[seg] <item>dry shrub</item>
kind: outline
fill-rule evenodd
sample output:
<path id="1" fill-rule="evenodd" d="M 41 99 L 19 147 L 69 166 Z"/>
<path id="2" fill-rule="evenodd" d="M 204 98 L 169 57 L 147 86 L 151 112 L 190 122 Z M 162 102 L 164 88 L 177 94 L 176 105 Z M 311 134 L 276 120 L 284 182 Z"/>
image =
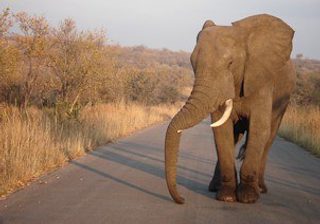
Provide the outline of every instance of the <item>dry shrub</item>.
<path id="1" fill-rule="evenodd" d="M 52 169 L 63 164 L 66 159 L 61 148 L 60 142 L 56 141 L 54 136 L 52 136 L 53 123 L 46 119 L 40 111 L 29 111 L 31 112 L 28 116 L 14 108 L 11 107 L 1 111 L 0 138 L 0 145 L 1 149 L 0 154 L 0 194 L 7 192 L 9 192 L 22 185 L 34 177 L 38 176 L 44 172 Z"/>
<path id="2" fill-rule="evenodd" d="M 317 106 L 310 106 L 302 107 L 295 105 L 290 105 L 284 117 L 279 131 L 280 135 L 287 139 L 304 147 L 309 150 L 316 155 L 320 157 L 320 108 Z"/>
<path id="3" fill-rule="evenodd" d="M 81 112 L 79 120 L 71 120 L 59 121 L 51 118 L 45 111 L 34 108 L 28 108 L 27 112 L 22 112 L 14 107 L 4 106 L 0 107 L 0 195 L 2 195 L 15 190 L 34 178 L 63 165 L 67 161 L 80 156 L 97 146 L 116 139 L 152 124 L 160 122 L 173 116 L 179 106 L 177 105 L 165 105 L 149 107 L 131 103 L 127 104 L 123 103 L 115 104 L 104 104 L 87 107 Z"/>
<path id="4" fill-rule="evenodd" d="M 152 124 L 154 124 L 170 118 L 175 114 L 179 106 L 178 104 L 172 105 L 166 105 L 154 106 L 148 107 L 133 103 L 126 103 L 122 102 L 114 104 L 100 104 L 95 106 L 84 108 L 81 114 L 81 123 L 83 123 L 86 128 L 91 129 L 85 132 L 93 136 L 93 140 L 94 139 L 100 144 L 104 143 L 108 141 L 112 141 L 118 138 L 129 134 L 138 129 L 141 129 Z"/>

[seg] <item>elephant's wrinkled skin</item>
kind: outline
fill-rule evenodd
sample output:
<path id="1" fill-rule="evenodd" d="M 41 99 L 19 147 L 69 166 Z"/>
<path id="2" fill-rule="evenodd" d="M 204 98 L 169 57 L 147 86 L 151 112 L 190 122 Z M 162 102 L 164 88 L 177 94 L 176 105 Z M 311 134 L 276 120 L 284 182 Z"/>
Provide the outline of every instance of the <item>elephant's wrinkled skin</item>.
<path id="1" fill-rule="evenodd" d="M 220 126 L 213 128 L 218 157 L 215 174 L 209 186 L 209 191 L 218 191 L 216 199 L 224 201 L 238 201 L 246 203 L 253 203 L 259 198 L 259 194 L 267 191 L 264 179 L 264 174 L 268 152 L 275 136 L 295 85 L 295 72 L 290 57 L 294 32 L 292 28 L 278 18 L 264 14 L 249 17 L 233 23 L 232 26 L 217 26 L 211 21 L 206 21 L 197 38 L 197 43 L 191 55 L 191 62 L 195 75 L 195 80 L 192 92 L 184 106 L 173 118 L 168 127 L 165 140 L 165 168 L 167 185 L 172 198 L 178 203 L 183 203 L 184 199 L 179 195 L 176 185 L 176 164 L 181 132 L 197 124 L 210 113 L 213 122 L 217 120 L 224 114 L 226 100 L 232 99 L 233 105 L 230 117 Z M 242 155 L 244 159 L 240 171 L 240 182 L 238 185 L 235 164 L 235 145 L 241 138 L 246 131 L 247 133 Z"/>

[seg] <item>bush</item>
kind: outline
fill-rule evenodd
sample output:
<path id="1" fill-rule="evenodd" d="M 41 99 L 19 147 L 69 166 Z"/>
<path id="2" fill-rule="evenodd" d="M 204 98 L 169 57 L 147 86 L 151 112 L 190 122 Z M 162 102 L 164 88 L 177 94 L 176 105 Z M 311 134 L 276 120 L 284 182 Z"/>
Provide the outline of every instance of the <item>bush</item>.
<path id="1" fill-rule="evenodd" d="M 161 50 L 148 49 L 142 46 L 128 48 L 115 45 L 108 45 L 105 31 L 78 31 L 75 22 L 70 19 L 63 20 L 58 27 L 50 27 L 45 18 L 40 16 L 31 16 L 23 11 L 12 15 L 8 9 L 0 13 L 0 82 L 0 102 L 17 105 L 25 109 L 29 106 L 46 107 L 58 107 L 59 111 L 62 105 L 67 114 L 76 114 L 78 110 L 89 104 L 119 102 L 123 99 L 127 102 L 133 101 L 149 105 L 154 105 L 160 103 L 173 103 L 180 99 L 180 89 L 192 84 L 192 75 L 189 59 L 189 53 L 183 52 L 173 52 L 165 49 Z M 9 32 L 13 25 L 20 29 L 15 32 Z"/>

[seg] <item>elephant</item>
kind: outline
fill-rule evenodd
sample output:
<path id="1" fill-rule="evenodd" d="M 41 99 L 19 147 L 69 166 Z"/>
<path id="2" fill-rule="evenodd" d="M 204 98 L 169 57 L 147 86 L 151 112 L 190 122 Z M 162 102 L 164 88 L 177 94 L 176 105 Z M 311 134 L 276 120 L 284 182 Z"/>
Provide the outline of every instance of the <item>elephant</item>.
<path id="1" fill-rule="evenodd" d="M 209 191 L 217 191 L 216 200 L 231 202 L 254 203 L 259 199 L 261 193 L 267 192 L 264 176 L 269 149 L 276 136 L 277 131 L 290 100 L 290 96 L 294 90 L 296 73 L 290 57 L 294 32 L 292 28 L 279 18 L 266 14 L 260 14 L 247 17 L 233 23 L 229 26 L 218 26 L 212 20 L 207 20 L 198 34 L 196 44 L 190 58 L 195 78 L 191 93 L 186 102 L 172 119 L 167 128 L 165 139 L 165 174 L 167 186 L 171 196 L 176 203 L 183 204 L 185 199 L 178 193 L 176 181 L 176 170 L 180 140 L 183 130 L 193 127 L 209 115 L 213 123 L 211 125 L 213 132 L 218 158 L 214 175 L 209 185 Z M 245 141 L 240 154 L 243 159 L 239 173 L 240 179 L 238 183 L 235 165 L 235 146 L 243 137 Z"/>

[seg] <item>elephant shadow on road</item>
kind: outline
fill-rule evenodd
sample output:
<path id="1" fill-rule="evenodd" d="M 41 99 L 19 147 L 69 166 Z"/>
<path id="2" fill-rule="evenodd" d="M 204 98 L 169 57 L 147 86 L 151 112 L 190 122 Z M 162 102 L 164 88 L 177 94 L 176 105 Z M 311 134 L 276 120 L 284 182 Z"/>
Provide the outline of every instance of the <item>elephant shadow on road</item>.
<path id="1" fill-rule="evenodd" d="M 156 177 L 159 177 L 163 179 L 163 183 L 165 186 L 164 160 L 159 158 L 159 154 L 161 153 L 163 158 L 163 150 L 153 146 L 145 144 L 140 144 L 129 142 L 123 142 L 116 144 L 112 144 L 97 150 L 90 153 L 90 155 L 98 158 L 117 163 L 123 166 L 150 174 Z M 134 184 L 115 176 L 111 175 L 108 170 L 100 170 L 94 167 L 78 161 L 72 161 L 71 163 L 77 166 L 95 173 L 101 176 L 125 185 L 134 189 L 166 201 L 172 201 L 169 195 L 162 195 L 161 193 L 157 193 L 151 190 L 147 190 L 147 183 L 144 182 L 140 184 Z M 204 184 L 195 180 L 190 179 L 182 175 L 178 175 L 177 178 L 178 183 L 187 189 L 210 198 L 214 198 L 215 194 L 207 191 L 207 184 Z M 211 176 L 207 174 L 189 167 L 178 166 L 178 168 L 193 174 L 198 177 L 202 177 L 209 179 Z M 187 159 L 199 160 L 199 162 L 209 163 L 209 160 L 195 157 L 186 153 L 181 156 Z M 213 167 L 213 162 L 210 163 Z M 147 152 L 149 153 L 142 153 Z"/>
<path id="2" fill-rule="evenodd" d="M 108 145 L 90 153 L 90 155 L 104 160 L 113 162 L 131 169 L 141 171 L 163 179 L 163 184 L 165 187 L 164 161 L 163 154 L 163 149 L 154 145 L 143 142 L 144 143 L 139 143 L 127 141 L 120 141 L 119 143 Z M 207 188 L 211 175 L 196 169 L 190 166 L 186 167 L 178 164 L 177 168 L 184 172 L 178 172 L 177 181 L 183 187 L 191 191 L 209 198 L 215 198 L 215 193 L 208 192 Z M 116 182 L 123 184 L 134 189 L 166 201 L 172 201 L 168 193 L 166 194 L 160 193 L 153 189 L 148 189 L 148 183 L 144 182 L 134 183 L 131 181 L 125 180 L 121 177 L 114 175 L 108 170 L 101 170 L 80 161 L 72 161 L 71 163 L 75 165 Z M 299 186 L 289 180 L 281 180 L 273 175 L 267 175 L 267 181 L 271 184 L 279 185 L 285 188 L 290 188 L 296 191 L 302 191 L 311 194 L 315 196 L 319 196 L 319 189 L 307 187 L 303 183 L 299 183 Z M 179 157 L 186 160 L 191 160 L 196 163 L 203 163 L 203 165 L 209 165 L 213 168 L 215 161 L 197 156 L 187 152 L 181 152 Z M 300 168 L 298 172 L 303 172 Z M 188 177 L 184 174 L 188 172 Z M 195 177 L 191 179 L 190 176 Z M 306 176 L 305 172 L 302 173 Z M 282 167 L 284 170 L 286 167 Z"/>

